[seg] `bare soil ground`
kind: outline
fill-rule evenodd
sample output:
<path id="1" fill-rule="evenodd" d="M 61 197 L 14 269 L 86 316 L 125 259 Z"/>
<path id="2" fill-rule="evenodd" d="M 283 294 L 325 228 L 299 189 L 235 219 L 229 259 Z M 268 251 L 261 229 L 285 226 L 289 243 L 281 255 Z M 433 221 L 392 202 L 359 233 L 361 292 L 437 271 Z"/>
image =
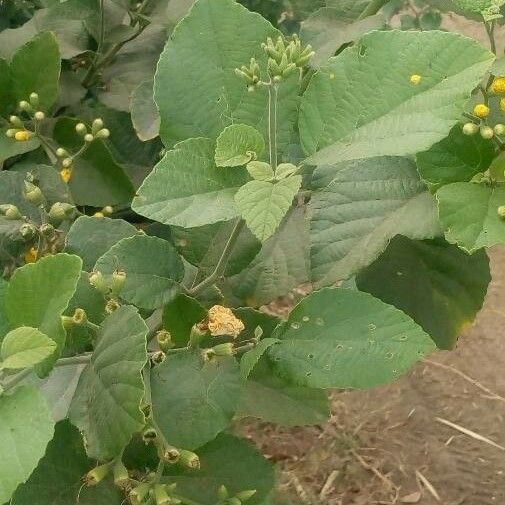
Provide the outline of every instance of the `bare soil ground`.
<path id="1" fill-rule="evenodd" d="M 421 362 L 411 373 L 394 384 L 367 392 L 355 391 L 335 392 L 332 396 L 332 418 L 326 426 L 285 429 L 265 424 L 252 424 L 244 428 L 259 446 L 280 468 L 280 492 L 297 504 L 358 505 L 417 503 L 421 505 L 505 505 L 505 308 L 503 304 L 505 289 L 505 248 L 493 250 L 491 254 L 493 279 L 484 306 L 473 327 L 462 336 L 455 351 L 434 353 L 429 359 L 436 363 Z M 442 368 L 437 363 L 454 369 Z M 462 433 L 466 429 L 474 433 Z M 474 385 L 469 378 L 480 384 Z"/>

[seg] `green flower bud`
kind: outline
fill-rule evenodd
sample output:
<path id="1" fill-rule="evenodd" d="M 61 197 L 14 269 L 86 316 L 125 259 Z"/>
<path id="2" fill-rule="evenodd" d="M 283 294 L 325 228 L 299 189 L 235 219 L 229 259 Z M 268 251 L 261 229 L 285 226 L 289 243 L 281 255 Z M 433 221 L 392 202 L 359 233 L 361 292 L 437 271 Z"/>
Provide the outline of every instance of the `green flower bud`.
<path id="1" fill-rule="evenodd" d="M 52 239 L 55 235 L 55 229 L 50 223 L 46 223 L 40 226 L 40 233 L 45 237 L 48 239 Z"/>
<path id="2" fill-rule="evenodd" d="M 62 221 L 70 218 L 72 215 L 75 208 L 73 205 L 67 203 L 61 202 L 57 202 L 52 205 L 49 211 L 48 216 L 49 214 L 50 219 L 57 221 Z"/>
<path id="3" fill-rule="evenodd" d="M 172 446 L 165 446 L 162 450 L 160 457 L 167 463 L 172 464 L 174 464 L 178 462 L 181 456 L 181 452 L 176 448 Z"/>
<path id="4" fill-rule="evenodd" d="M 151 355 L 151 359 L 152 363 L 156 365 L 159 364 L 163 363 L 166 357 L 166 354 L 162 351 L 156 351 Z"/>
<path id="5" fill-rule="evenodd" d="M 102 213 L 107 216 L 111 215 L 114 211 L 113 207 L 111 206 L 106 206 L 102 208 Z"/>
<path id="6" fill-rule="evenodd" d="M 172 340 L 172 338 L 170 332 L 166 330 L 161 330 L 156 333 L 156 338 L 159 346 L 162 351 L 166 351 L 176 346 Z"/>
<path id="7" fill-rule="evenodd" d="M 36 92 L 32 92 L 29 97 L 30 104 L 34 107 L 37 107 L 39 104 L 39 96 Z"/>
<path id="8" fill-rule="evenodd" d="M 233 497 L 229 499 L 227 503 L 229 504 L 227 505 L 241 505 L 242 503 L 240 499 L 236 497 Z"/>
<path id="9" fill-rule="evenodd" d="M 105 295 L 109 292 L 109 288 L 105 279 L 100 271 L 95 271 L 90 274 L 89 279 L 90 284 L 101 293 Z"/>
<path id="10" fill-rule="evenodd" d="M 119 457 L 114 464 L 113 469 L 113 476 L 115 485 L 122 489 L 126 489 L 130 482 L 129 474 L 128 471 Z"/>
<path id="11" fill-rule="evenodd" d="M 34 115 L 34 119 L 37 121 L 41 121 L 45 119 L 45 115 L 44 112 L 40 111 L 36 111 Z"/>
<path id="12" fill-rule="evenodd" d="M 502 218 L 505 218 L 505 205 L 501 205 L 503 206 L 499 206 L 497 210 L 498 215 Z"/>
<path id="13" fill-rule="evenodd" d="M 86 143 L 90 143 L 94 140 L 94 136 L 91 134 L 88 133 L 84 135 L 84 140 Z"/>
<path id="14" fill-rule="evenodd" d="M 18 220 L 22 218 L 22 216 L 19 210 L 15 205 L 9 204 L 2 204 L 4 205 L 0 205 L 0 213 L 4 215 L 6 219 L 11 220 Z"/>
<path id="15" fill-rule="evenodd" d="M 171 505 L 172 502 L 168 494 L 165 486 L 161 484 L 156 484 L 154 487 L 154 498 L 156 505 Z"/>
<path id="16" fill-rule="evenodd" d="M 70 316 L 66 316 L 64 315 L 60 317 L 61 321 L 63 327 L 67 332 L 73 329 L 75 325 L 74 324 L 73 318 Z"/>
<path id="17" fill-rule="evenodd" d="M 505 125 L 500 123 L 498 124 L 496 124 L 494 128 L 494 133 L 499 136 L 501 136 L 505 135 Z"/>
<path id="18" fill-rule="evenodd" d="M 94 135 L 100 130 L 104 127 L 104 123 L 102 119 L 101 118 L 97 118 L 93 120 L 91 130 L 93 135 Z"/>
<path id="19" fill-rule="evenodd" d="M 64 158 L 62 162 L 62 166 L 65 168 L 69 168 L 72 164 L 73 161 L 71 157 L 66 157 L 68 158 Z"/>
<path id="20" fill-rule="evenodd" d="M 24 126 L 23 122 L 18 116 L 12 115 L 11 115 L 9 119 L 10 123 L 14 126 L 18 128 L 24 128 Z"/>
<path id="21" fill-rule="evenodd" d="M 23 239 L 27 241 L 31 239 L 36 235 L 37 231 L 36 227 L 29 223 L 25 223 L 20 226 L 19 231 L 19 232 Z"/>
<path id="22" fill-rule="evenodd" d="M 214 346 L 211 350 L 213 351 L 213 352 L 215 356 L 233 356 L 234 354 L 234 347 L 233 343 L 225 343 Z"/>
<path id="23" fill-rule="evenodd" d="M 109 138 L 110 134 L 110 132 L 108 129 L 104 128 L 103 128 L 96 133 L 96 138 L 102 139 L 106 139 Z"/>
<path id="24" fill-rule="evenodd" d="M 482 126 L 480 129 L 480 133 L 483 139 L 489 139 L 493 138 L 494 134 L 494 132 L 492 128 L 488 126 Z"/>
<path id="25" fill-rule="evenodd" d="M 87 315 L 83 308 L 76 308 L 74 314 L 72 317 L 73 320 L 76 326 L 81 326 L 85 325 L 88 321 Z"/>
<path id="26" fill-rule="evenodd" d="M 107 301 L 105 308 L 105 310 L 107 314 L 111 314 L 121 307 L 120 303 L 116 300 L 115 299 L 111 299 Z"/>
<path id="27" fill-rule="evenodd" d="M 94 486 L 98 484 L 105 479 L 110 472 L 111 466 L 109 462 L 105 464 L 101 465 L 94 468 L 87 473 L 84 478 L 84 481 L 87 486 Z"/>
<path id="28" fill-rule="evenodd" d="M 463 127 L 463 132 L 464 134 L 469 136 L 474 135 L 479 131 L 479 126 L 471 122 L 467 122 Z"/>
<path id="29" fill-rule="evenodd" d="M 200 469 L 200 460 L 197 454 L 193 452 L 186 450 L 180 450 L 180 457 L 179 462 L 184 466 L 190 469 L 196 470 Z"/>
<path id="30" fill-rule="evenodd" d="M 69 155 L 67 151 L 64 148 L 60 147 L 56 150 L 56 155 L 59 157 L 63 158 L 64 157 L 68 157 Z"/>
<path id="31" fill-rule="evenodd" d="M 217 491 L 217 496 L 220 501 L 225 500 L 229 497 L 229 493 L 225 485 L 224 484 L 220 486 Z"/>
<path id="32" fill-rule="evenodd" d="M 236 496 L 241 502 L 245 502 L 251 499 L 257 492 L 257 490 L 246 490 L 239 492 Z"/>
<path id="33" fill-rule="evenodd" d="M 14 138 L 16 133 L 20 130 L 16 129 L 8 129 L 6 132 L 6 136 L 10 138 Z"/>
<path id="34" fill-rule="evenodd" d="M 146 444 L 156 440 L 157 436 L 157 431 L 153 428 L 147 428 L 142 434 L 143 439 Z"/>
<path id="35" fill-rule="evenodd" d="M 132 505 L 140 505 L 144 502 L 149 498 L 149 492 L 151 488 L 151 483 L 143 483 L 131 490 L 129 494 L 129 498 Z"/>
<path id="36" fill-rule="evenodd" d="M 32 107 L 29 102 L 22 100 L 24 101 L 20 101 L 18 105 L 21 110 L 26 111 L 31 111 L 32 109 Z"/>
<path id="37" fill-rule="evenodd" d="M 25 184 L 24 196 L 27 201 L 33 204 L 38 206 L 44 201 L 44 197 L 40 188 L 32 183 L 25 180 L 24 186 Z"/>
<path id="38" fill-rule="evenodd" d="M 77 125 L 76 123 L 75 129 L 78 134 L 82 136 L 86 135 L 88 131 L 87 126 L 83 123 L 78 123 Z"/>
<path id="39" fill-rule="evenodd" d="M 126 272 L 117 270 L 112 274 L 112 279 L 111 288 L 113 295 L 118 296 L 122 290 L 127 277 Z"/>

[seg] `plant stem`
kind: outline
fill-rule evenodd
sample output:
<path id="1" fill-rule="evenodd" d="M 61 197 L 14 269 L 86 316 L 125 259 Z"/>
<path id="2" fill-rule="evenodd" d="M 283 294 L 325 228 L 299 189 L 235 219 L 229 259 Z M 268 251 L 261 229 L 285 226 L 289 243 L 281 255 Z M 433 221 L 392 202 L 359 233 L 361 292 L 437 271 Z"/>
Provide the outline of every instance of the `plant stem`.
<path id="1" fill-rule="evenodd" d="M 389 0 L 371 0 L 371 1 L 363 11 L 358 18 L 358 20 L 361 20 L 365 18 L 373 15 L 377 13 Z"/>
<path id="2" fill-rule="evenodd" d="M 486 33 L 487 33 L 490 43 L 490 47 L 492 52 L 496 55 L 497 50 L 496 46 L 495 35 L 494 37 L 495 26 L 495 22 L 493 21 L 489 23 L 485 22 Z"/>
<path id="3" fill-rule="evenodd" d="M 197 285 L 188 291 L 188 295 L 194 296 L 213 284 L 223 275 L 232 252 L 235 245 L 245 224 L 245 223 L 240 217 L 236 223 L 234 228 L 231 234 L 218 262 L 213 272 L 205 279 Z"/>
<path id="4" fill-rule="evenodd" d="M 91 353 L 87 353 L 81 355 L 58 359 L 54 366 L 54 368 L 65 366 L 80 364 L 88 364 L 91 359 Z M 1 386 L 4 391 L 6 391 L 12 388 L 18 384 L 26 378 L 32 373 L 32 368 L 26 369 L 13 376 L 9 379 L 4 382 Z"/>
<path id="5" fill-rule="evenodd" d="M 104 4 L 104 0 L 100 0 L 99 4 L 100 14 L 100 30 L 97 48 L 92 62 L 84 78 L 82 83 L 85 88 L 92 80 L 97 70 L 97 64 L 102 50 L 105 34 L 105 21 Z"/>
<path id="6" fill-rule="evenodd" d="M 269 120 L 268 124 L 269 134 L 269 148 L 270 164 L 274 172 L 276 171 L 277 167 L 277 112 L 278 90 L 278 85 L 273 82 L 272 81 L 268 88 L 269 96 L 268 108 L 269 112 Z"/>

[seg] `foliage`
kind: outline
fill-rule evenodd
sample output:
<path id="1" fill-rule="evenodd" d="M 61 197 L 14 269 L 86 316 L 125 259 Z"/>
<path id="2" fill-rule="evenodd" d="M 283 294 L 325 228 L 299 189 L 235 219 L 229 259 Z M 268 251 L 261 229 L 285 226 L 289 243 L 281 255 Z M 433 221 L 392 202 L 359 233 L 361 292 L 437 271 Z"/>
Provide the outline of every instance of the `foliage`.
<path id="1" fill-rule="evenodd" d="M 327 388 L 369 388 L 394 381 L 434 349 L 451 349 L 481 308 L 491 276 L 485 248 L 505 243 L 505 66 L 493 33 L 502 21 L 503 3 L 499 0 L 354 1 L 346 0 L 152 0 L 133 2 L 67 0 L 56 2 L 0 5 L 0 454 L 0 503 L 19 505 L 119 504 L 194 505 L 275 505 L 274 466 L 250 444 L 228 433 L 238 418 L 251 417 L 288 426 L 324 423 L 329 415 Z M 463 14 L 486 27 L 492 51 L 471 39 L 439 29 L 447 11 Z M 297 304 L 285 318 L 275 316 L 265 306 L 304 285 Z"/>

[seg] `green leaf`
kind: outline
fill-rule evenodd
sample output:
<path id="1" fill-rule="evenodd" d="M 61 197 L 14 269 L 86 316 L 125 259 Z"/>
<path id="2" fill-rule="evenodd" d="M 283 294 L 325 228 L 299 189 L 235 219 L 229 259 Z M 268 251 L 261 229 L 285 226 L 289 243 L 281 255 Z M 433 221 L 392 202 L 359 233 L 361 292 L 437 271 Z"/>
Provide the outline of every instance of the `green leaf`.
<path id="1" fill-rule="evenodd" d="M 61 352 L 65 343 L 66 335 L 61 322 L 61 317 L 75 291 L 80 276 L 82 261 L 77 256 L 64 254 L 43 257 L 35 263 L 29 264 L 17 269 L 10 280 L 6 298 L 6 315 L 9 320 L 11 327 L 30 326 L 38 329 L 56 343 L 57 349 L 50 357 L 37 367 L 38 373 L 43 375 L 49 371 Z"/>
<path id="2" fill-rule="evenodd" d="M 83 261 L 83 269 L 89 272 L 92 270 L 97 260 L 104 254 L 114 245 L 122 239 L 136 235 L 138 231 L 133 225 L 121 219 L 99 218 L 84 216 L 80 216 L 72 225 L 65 238 L 65 249 L 68 253 L 75 254 L 81 257 Z"/>
<path id="3" fill-rule="evenodd" d="M 275 183 L 255 180 L 247 183 L 238 190 L 235 196 L 236 205 L 249 228 L 259 240 L 263 242 L 273 235 L 291 206 L 294 198 L 301 186 L 302 180 L 302 176 L 292 176 Z"/>
<path id="4" fill-rule="evenodd" d="M 331 181 L 325 188 L 312 194 L 311 244 L 312 276 L 319 286 L 328 285 L 347 278 L 355 272 L 371 263 L 386 247 L 390 239 L 397 234 L 419 239 L 436 237 L 440 232 L 435 200 L 425 189 L 416 171 L 414 163 L 407 158 L 381 157 L 360 161 L 344 162 L 332 167 L 319 167 L 314 174 L 314 184 L 323 186 Z"/>
<path id="5" fill-rule="evenodd" d="M 256 366 L 259 362 L 261 358 L 270 347 L 280 341 L 275 338 L 264 338 L 251 350 L 245 353 L 242 357 L 240 363 L 241 374 L 244 379 L 247 379 L 253 371 Z"/>
<path id="6" fill-rule="evenodd" d="M 197 471 L 178 471 L 172 466 L 171 471 L 175 475 L 166 477 L 166 482 L 177 482 L 177 492 L 193 500 L 202 505 L 215 505 L 218 488 L 224 484 L 232 496 L 240 491 L 256 489 L 256 493 L 251 499 L 247 501 L 247 505 L 263 505 L 266 498 L 274 486 L 274 468 L 271 462 L 265 459 L 250 442 L 227 434 L 221 434 L 214 440 L 197 451 L 201 462 L 201 469 Z"/>
<path id="7" fill-rule="evenodd" d="M 481 248 L 505 243 L 505 222 L 497 213 L 498 207 L 505 204 L 505 187 L 501 185 L 493 187 L 482 184 L 462 182 L 447 185 L 439 189 L 436 195 L 439 206 L 439 214 L 441 222 L 445 230 L 445 236 L 448 241 L 456 244 L 464 250 L 471 253 Z"/>
<path id="8" fill-rule="evenodd" d="M 262 338 L 270 337 L 277 326 L 280 322 L 280 318 L 264 312 L 247 307 L 234 308 L 233 311 L 234 315 L 244 323 L 245 328 L 237 338 L 237 342 L 246 341 L 250 340 L 256 336 L 255 333 L 258 326 L 261 330 L 262 334 Z"/>
<path id="9" fill-rule="evenodd" d="M 141 235 L 137 235 L 121 240 L 98 259 L 94 269 L 103 273 L 106 279 L 110 279 L 113 272 L 118 269 L 126 272 L 126 279 L 120 295 L 125 300 L 141 308 L 152 309 L 160 307 L 172 300 L 179 290 L 178 282 L 182 280 L 184 273 L 184 266 L 173 245 L 162 239 Z"/>
<path id="10" fill-rule="evenodd" d="M 49 357 L 56 349 L 56 343 L 38 330 L 34 328 L 23 326 L 9 332 L 5 337 L 2 342 L 0 353 L 1 360 L 0 365 L 0 369 L 5 369 L 16 370 L 33 367 Z"/>
<path id="11" fill-rule="evenodd" d="M 228 279 L 223 287 L 225 295 L 235 304 L 244 304 L 255 307 L 266 304 L 275 299 L 286 294 L 308 280 L 309 274 L 309 249 L 308 222 L 303 208 L 296 208 L 287 215 L 276 234 L 264 243 L 261 251 L 248 268 L 239 274 Z"/>
<path id="12" fill-rule="evenodd" d="M 199 268 L 199 278 L 209 276 L 214 270 L 219 260 L 236 223 L 232 221 L 224 223 L 218 223 L 192 228 L 171 227 L 172 236 L 179 253 L 189 262 Z M 248 229 L 244 227 L 241 232 L 233 249 L 224 273 L 225 277 L 239 273 L 249 265 L 261 248 L 261 244 Z"/>
<path id="13" fill-rule="evenodd" d="M 495 8 L 499 10 L 499 7 L 505 4 L 505 0 L 452 0 L 457 6 L 466 11 L 481 13 L 485 13 Z"/>
<path id="14" fill-rule="evenodd" d="M 284 426 L 300 426 L 326 423 L 330 414 L 330 410 L 327 393 L 322 390 L 303 387 L 293 385 L 274 374 L 268 360 L 262 359 L 245 385 L 238 409 L 237 415 L 241 417 L 254 417 L 266 422 L 270 422 Z"/>
<path id="15" fill-rule="evenodd" d="M 144 396 L 144 384 L 141 372 L 147 361 L 146 344 L 147 327 L 135 308 L 131 306 L 122 306 L 105 319 L 98 334 L 98 339 L 90 363 L 81 375 L 70 409 L 69 418 L 84 434 L 87 444 L 88 455 L 97 459 L 106 460 L 119 455 L 134 433 L 140 430 L 144 424 L 144 416 L 139 407 Z"/>
<path id="16" fill-rule="evenodd" d="M 457 123 L 473 89 L 477 86 L 493 62 L 494 56 L 474 40 L 452 33 L 439 31 L 417 32 L 394 31 L 372 32 L 364 36 L 360 43 L 346 49 L 338 56 L 334 58 L 313 77 L 302 99 L 300 122 L 300 136 L 303 148 L 309 156 L 307 163 L 321 165 L 356 159 L 387 155 L 404 156 L 424 150 L 445 137 L 450 129 Z M 411 84 L 410 76 L 416 73 L 423 78 L 418 86 Z"/>
<path id="17" fill-rule="evenodd" d="M 477 174 L 486 171 L 495 157 L 495 149 L 492 141 L 484 139 L 479 135 L 470 137 L 462 133 L 461 126 L 457 125 L 451 132 L 448 137 L 436 144 L 426 151 L 417 154 L 417 167 L 422 179 L 434 190 L 446 184 L 463 181 L 468 181 Z"/>
<path id="18" fill-rule="evenodd" d="M 233 199 L 236 190 L 247 181 L 246 169 L 216 168 L 214 161 L 214 143 L 208 139 L 198 138 L 185 141 L 178 144 L 157 164 L 153 171 L 144 181 L 132 203 L 132 209 L 137 213 L 161 223 L 185 227 L 195 227 L 233 219 L 237 214 Z"/>
<path id="19" fill-rule="evenodd" d="M 257 59 L 262 75 L 266 75 L 266 55 L 260 45 L 269 37 L 276 37 L 280 34 L 271 24 L 258 14 L 250 12 L 233 0 L 199 0 L 184 19 L 178 25 L 168 42 L 160 58 L 155 79 L 155 100 L 159 108 L 161 119 L 161 137 L 166 146 L 191 137 L 207 137 L 214 139 L 230 124 L 246 124 L 259 130 L 266 139 L 268 126 L 268 90 L 263 86 L 250 93 L 245 82 L 235 74 L 235 69 L 248 64 L 252 56 Z M 298 85 L 299 76 L 295 73 L 283 83 L 279 90 L 278 107 L 278 143 L 281 151 L 289 142 L 297 115 Z"/>
<path id="20" fill-rule="evenodd" d="M 234 414 L 239 398 L 242 384 L 238 365 L 234 357 L 204 362 L 200 355 L 188 351 L 167 355 L 165 361 L 151 370 L 151 392 L 153 415 L 156 422 L 166 439 L 175 446 L 187 449 L 196 449 L 214 438 L 229 425 Z"/>
<path id="21" fill-rule="evenodd" d="M 153 98 L 153 80 L 143 82 L 137 87 L 132 96 L 131 103 L 131 119 L 138 136 L 141 140 L 146 141 L 155 138 L 159 135 L 160 123 L 160 118 L 158 110 Z"/>
<path id="22" fill-rule="evenodd" d="M 36 149 L 41 145 L 38 139 L 34 137 L 26 141 L 17 141 L 6 136 L 7 128 L 0 128 L 0 167 L 8 159 L 12 157 L 27 153 Z"/>
<path id="23" fill-rule="evenodd" d="M 12 59 L 10 67 L 11 71 L 11 84 L 15 100 L 28 100 L 30 93 L 35 92 L 39 94 L 40 109 L 47 110 L 54 104 L 58 95 L 58 82 L 60 74 L 60 54 L 57 42 L 52 32 L 45 32 L 36 36 L 16 51 Z"/>
<path id="24" fill-rule="evenodd" d="M 175 298 L 164 306 L 162 320 L 164 329 L 170 332 L 173 342 L 180 347 L 187 345 L 190 333 L 193 325 L 205 319 L 207 315 L 207 311 L 198 301 L 183 294 L 180 294 Z"/>
<path id="25" fill-rule="evenodd" d="M 274 177 L 274 172 L 270 164 L 265 162 L 257 161 L 252 161 L 247 164 L 247 170 L 251 177 L 256 180 L 265 181 L 271 181 Z"/>
<path id="26" fill-rule="evenodd" d="M 326 62 L 343 45 L 352 42 L 371 30 L 384 28 L 385 22 L 385 17 L 381 14 L 367 17 L 363 19 L 353 21 L 344 16 L 341 8 L 323 7 L 310 15 L 302 24 L 300 35 L 304 43 L 310 44 L 316 53 L 310 62 L 311 65 L 318 67 Z"/>
<path id="27" fill-rule="evenodd" d="M 358 288 L 400 309 L 415 320 L 432 338 L 440 349 L 452 349 L 463 330 L 470 325 L 481 308 L 491 279 L 489 269 L 489 260 L 484 250 L 478 251 L 471 256 L 441 239 L 428 241 L 413 241 L 398 235 L 392 241 L 384 253 L 372 264 L 357 276 L 356 281 Z"/>
<path id="28" fill-rule="evenodd" d="M 22 387 L 17 389 L 11 394 L 4 394 L 0 396 L 0 452 L 4 457 L 0 458 L 0 503 L 8 502 L 18 485 L 26 481 L 44 454 L 47 445 L 53 437 L 54 425 L 47 406 L 41 394 L 35 389 L 31 387 Z"/>
<path id="29" fill-rule="evenodd" d="M 364 389 L 391 382 L 409 370 L 415 362 L 435 347 L 433 341 L 413 320 L 395 307 L 388 305 L 366 293 L 344 289 L 325 288 L 308 296 L 294 308 L 286 322 L 279 326 L 273 336 L 283 341 L 268 350 L 268 356 L 272 358 L 275 371 L 287 380 L 297 385 L 319 388 L 355 388 Z"/>
<path id="30" fill-rule="evenodd" d="M 10 70 L 8 62 L 4 59 L 0 57 L 0 114 L 6 116 L 11 112 L 13 103 L 11 84 Z M 0 132 L 1 135 L 4 132 Z"/>
<path id="31" fill-rule="evenodd" d="M 253 127 L 242 124 L 232 124 L 224 129 L 218 137 L 216 143 L 215 160 L 217 167 L 234 167 L 244 165 L 250 161 L 259 157 L 263 152 L 265 148 L 265 142 L 262 134 Z"/>

